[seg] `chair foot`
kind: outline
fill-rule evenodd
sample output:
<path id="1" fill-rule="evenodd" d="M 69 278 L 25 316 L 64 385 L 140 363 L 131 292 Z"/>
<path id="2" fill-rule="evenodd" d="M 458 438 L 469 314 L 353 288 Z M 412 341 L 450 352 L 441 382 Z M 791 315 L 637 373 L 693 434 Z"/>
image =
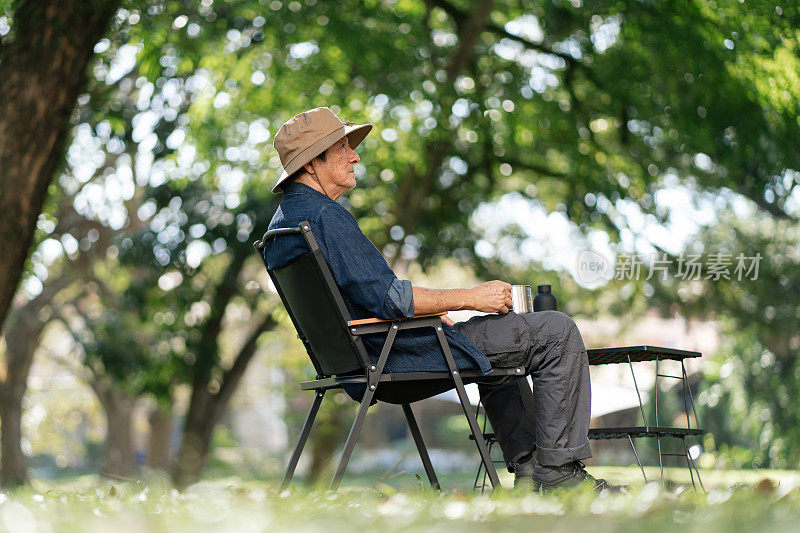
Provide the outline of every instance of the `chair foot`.
<path id="1" fill-rule="evenodd" d="M 281 491 L 285 490 L 290 484 L 292 479 L 298 462 L 320 407 L 322 400 L 325 394 L 325 390 L 317 390 L 315 397 L 305 421 L 296 445 L 291 457 L 286 471 L 280 487 Z"/>
<path id="2" fill-rule="evenodd" d="M 402 404 L 402 408 L 414 441 L 418 450 L 424 468 L 432 488 L 437 490 L 441 490 L 440 485 L 428 453 L 420 430 L 412 410 L 410 404 Z"/>

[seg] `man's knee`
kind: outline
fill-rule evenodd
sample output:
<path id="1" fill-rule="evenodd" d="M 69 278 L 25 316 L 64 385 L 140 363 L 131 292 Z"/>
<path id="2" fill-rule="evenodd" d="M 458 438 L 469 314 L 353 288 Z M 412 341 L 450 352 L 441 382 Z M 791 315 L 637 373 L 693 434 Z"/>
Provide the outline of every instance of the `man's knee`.
<path id="1" fill-rule="evenodd" d="M 544 311 L 535 314 L 547 314 L 541 318 L 545 320 L 543 329 L 534 335 L 534 341 L 551 347 L 551 349 L 545 348 L 546 352 L 560 361 L 560 364 L 570 366 L 588 364 L 587 356 L 580 333 L 574 320 L 564 313 L 557 311 Z"/>
<path id="2" fill-rule="evenodd" d="M 567 336 L 572 330 L 577 328 L 576 324 L 572 318 L 563 312 L 557 311 L 551 311 L 541 311 L 540 313 L 546 314 L 547 324 L 551 334 L 554 334 L 560 336 Z"/>

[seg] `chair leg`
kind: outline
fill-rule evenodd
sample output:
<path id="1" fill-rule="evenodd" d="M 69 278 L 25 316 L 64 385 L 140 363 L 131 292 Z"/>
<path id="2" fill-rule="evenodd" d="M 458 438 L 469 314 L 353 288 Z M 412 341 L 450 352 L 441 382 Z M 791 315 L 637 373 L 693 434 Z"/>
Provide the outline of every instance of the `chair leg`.
<path id="1" fill-rule="evenodd" d="M 473 491 L 477 490 L 478 487 L 481 474 L 483 471 L 483 463 L 484 462 L 480 461 L 473 487 Z M 481 487 L 481 491 L 483 494 L 483 487 Z M 485 475 L 483 483 L 485 484 Z"/>
<path id="2" fill-rule="evenodd" d="M 464 385 L 441 326 L 436 326 L 436 333 L 445 356 L 445 359 L 450 370 L 463 410 L 475 439 L 477 446 L 490 480 L 494 489 L 502 488 L 493 462 L 467 396 Z"/>
<path id="3" fill-rule="evenodd" d="M 428 478 L 432 488 L 437 490 L 441 490 L 439 483 L 425 445 L 421 432 L 414 415 L 410 404 L 402 404 L 402 408 L 404 413 L 412 435 Z"/>
<path id="4" fill-rule="evenodd" d="M 350 431 L 348 435 L 342 455 L 336 471 L 330 483 L 329 490 L 333 492 L 337 491 L 353 450 L 358 436 L 361 430 L 369 407 L 373 399 L 390 350 L 396 336 L 398 327 L 396 323 L 390 329 L 378 360 L 377 364 L 370 368 L 367 387 Z"/>
<path id="5" fill-rule="evenodd" d="M 358 436 L 362 428 L 369 407 L 375 391 L 367 390 L 363 398 L 348 436 L 336 471 L 332 479 L 329 489 L 334 492 L 337 491 L 353 450 Z"/>
<path id="6" fill-rule="evenodd" d="M 484 494 L 486 486 L 486 481 L 488 473 L 488 472 L 485 468 L 484 470 L 483 477 L 481 485 L 481 494 Z M 493 443 L 489 442 L 487 445 L 488 452 L 491 457 L 492 446 L 493 448 Z"/>
<path id="7" fill-rule="evenodd" d="M 473 487 L 473 492 L 477 490 L 481 474 L 483 470 L 483 462 L 479 460 L 479 465 Z M 487 420 L 488 416 L 484 412 L 483 424 L 481 430 L 484 435 L 486 432 Z M 478 403 L 476 410 L 476 421 L 480 414 L 480 410 L 482 402 L 482 398 Z M 484 474 L 483 484 L 481 487 L 481 494 L 484 490 L 486 476 Z M 491 444 L 487 446 L 491 454 Z"/>
<path id="8" fill-rule="evenodd" d="M 296 445 L 291 457 L 286 471 L 280 487 L 281 491 L 285 490 L 291 482 L 293 475 L 315 419 L 326 390 L 318 390 L 316 394 L 302 429 Z"/>
<path id="9" fill-rule="evenodd" d="M 484 494 L 486 486 L 486 482 L 488 471 L 482 468 L 484 463 L 481 461 L 478 472 L 478 478 L 483 470 L 483 477 L 481 481 L 480 490 L 481 488 L 481 494 Z M 487 449 L 491 457 L 492 448 L 493 448 L 494 441 L 487 442 Z M 477 478 L 476 476 L 476 480 L 475 484 L 474 489 L 478 487 Z"/>

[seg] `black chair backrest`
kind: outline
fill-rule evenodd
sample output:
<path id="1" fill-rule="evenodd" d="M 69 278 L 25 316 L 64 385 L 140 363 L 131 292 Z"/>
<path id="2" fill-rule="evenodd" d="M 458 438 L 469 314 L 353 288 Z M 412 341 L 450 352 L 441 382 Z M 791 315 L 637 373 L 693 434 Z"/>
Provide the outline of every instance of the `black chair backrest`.
<path id="1" fill-rule="evenodd" d="M 371 363 L 361 339 L 351 334 L 347 324 L 351 317 L 310 227 L 310 223 L 303 221 L 297 228 L 283 228 L 267 231 L 261 240 L 254 244 L 262 259 L 288 313 L 319 375 L 324 376 L 338 375 L 365 368 Z M 285 237 L 290 235 L 303 235 L 310 252 L 301 255 L 285 266 L 273 270 L 269 269 L 263 251 L 268 240 Z"/>

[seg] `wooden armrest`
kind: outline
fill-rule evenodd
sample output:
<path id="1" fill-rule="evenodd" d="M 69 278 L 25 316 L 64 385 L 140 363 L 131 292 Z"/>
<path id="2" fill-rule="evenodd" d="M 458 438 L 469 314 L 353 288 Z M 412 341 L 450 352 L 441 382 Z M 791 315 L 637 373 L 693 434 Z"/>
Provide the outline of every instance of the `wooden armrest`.
<path id="1" fill-rule="evenodd" d="M 368 318 L 364 319 L 352 320 L 347 323 L 348 326 L 355 326 L 362 325 L 383 323 L 392 322 L 399 320 L 410 320 L 408 319 L 392 319 L 388 320 L 375 318 Z M 441 312 L 432 314 L 416 315 L 411 318 L 426 318 L 433 317 L 442 316 L 446 314 L 446 312 Z"/>

